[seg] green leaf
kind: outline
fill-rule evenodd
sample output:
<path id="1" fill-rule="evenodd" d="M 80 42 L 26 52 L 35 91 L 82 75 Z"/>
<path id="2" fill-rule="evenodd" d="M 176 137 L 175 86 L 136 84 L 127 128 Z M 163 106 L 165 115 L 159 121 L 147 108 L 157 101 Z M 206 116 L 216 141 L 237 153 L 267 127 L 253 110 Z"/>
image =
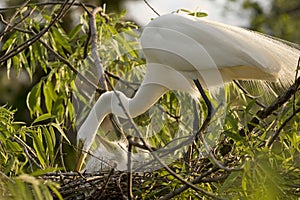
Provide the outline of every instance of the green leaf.
<path id="1" fill-rule="evenodd" d="M 74 106 L 71 101 L 68 101 L 67 108 L 67 112 L 69 116 L 69 117 L 71 120 L 72 122 L 75 118 L 75 113 Z"/>
<path id="2" fill-rule="evenodd" d="M 51 126 L 55 127 L 60 133 L 69 144 L 71 144 L 69 140 L 62 129 L 58 124 L 52 123 L 51 122 Z"/>
<path id="3" fill-rule="evenodd" d="M 239 135 L 236 131 L 235 131 L 226 130 L 222 133 L 228 137 L 233 139 L 237 141 L 244 141 L 244 138 Z"/>
<path id="4" fill-rule="evenodd" d="M 20 73 L 20 69 L 22 66 L 21 67 L 20 57 L 16 56 L 13 56 L 12 60 L 12 64 L 14 67 L 16 74 L 17 78 L 18 77 Z"/>
<path id="5" fill-rule="evenodd" d="M 189 15 L 196 17 L 204 17 L 208 16 L 208 14 L 203 12 L 192 12 L 194 13 L 189 13 Z"/>
<path id="6" fill-rule="evenodd" d="M 53 142 L 53 144 L 56 144 L 56 138 L 54 130 L 52 126 L 49 126 L 49 133 Z"/>
<path id="7" fill-rule="evenodd" d="M 77 36 L 81 29 L 83 25 L 82 24 L 78 24 L 80 25 L 75 26 L 71 31 L 69 34 L 69 39 L 72 40 Z"/>
<path id="8" fill-rule="evenodd" d="M 65 115 L 64 99 L 65 98 L 61 95 L 54 103 L 53 105 L 52 112 L 53 113 L 55 114 L 58 120 L 59 121 L 63 120 L 63 119 Z"/>
<path id="9" fill-rule="evenodd" d="M 58 186 L 52 183 L 48 183 L 47 186 L 49 187 L 59 200 L 63 200 L 63 198 L 61 194 L 59 192 L 57 188 L 58 188 Z"/>
<path id="10" fill-rule="evenodd" d="M 33 146 L 36 152 L 38 159 L 39 160 L 41 165 L 44 167 L 45 167 L 45 162 L 46 158 L 45 149 L 43 144 L 42 133 L 40 127 L 38 127 L 37 131 L 32 133 L 33 139 Z"/>
<path id="11" fill-rule="evenodd" d="M 32 124 L 38 123 L 39 122 L 44 121 L 51 118 L 54 118 L 54 116 L 53 116 L 49 113 L 45 113 L 47 114 L 43 114 L 35 119 Z"/>
<path id="12" fill-rule="evenodd" d="M 254 99 L 249 102 L 248 103 L 245 109 L 245 112 L 248 113 L 250 112 L 251 108 L 254 108 L 252 107 L 256 104 L 256 100 Z"/>
<path id="13" fill-rule="evenodd" d="M 52 109 L 53 101 L 55 101 L 57 97 L 57 93 L 56 95 L 54 87 L 53 85 L 51 81 L 52 80 L 49 80 L 45 82 L 43 88 L 43 93 L 45 98 L 45 102 L 46 108 L 49 113 L 51 113 Z"/>
<path id="14" fill-rule="evenodd" d="M 71 47 L 69 43 L 69 39 L 67 35 L 63 32 L 62 33 L 62 29 L 54 29 L 56 28 L 52 29 L 53 33 L 53 34 L 55 41 L 62 46 L 70 53 L 72 52 Z"/>
<path id="15" fill-rule="evenodd" d="M 37 83 L 28 94 L 27 99 L 27 107 L 29 108 L 30 112 L 31 115 L 35 114 L 42 113 L 42 111 L 40 107 L 41 102 L 40 98 L 41 86 L 41 82 Z"/>
<path id="16" fill-rule="evenodd" d="M 234 172 L 236 171 L 232 172 L 231 172 L 229 176 L 227 177 L 225 181 L 219 189 L 221 193 L 222 192 L 225 191 L 229 189 L 233 190 L 236 189 L 236 190 L 239 188 L 233 188 L 233 186 L 238 186 L 236 185 L 240 183 L 241 182 L 237 180 L 241 178 L 241 172 L 238 171 Z"/>
<path id="17" fill-rule="evenodd" d="M 46 147 L 48 150 L 48 155 L 50 158 L 49 162 L 52 162 L 52 160 L 54 157 L 54 149 L 55 143 L 53 142 L 51 134 L 45 126 L 43 129 L 43 135 L 45 139 L 47 145 Z"/>

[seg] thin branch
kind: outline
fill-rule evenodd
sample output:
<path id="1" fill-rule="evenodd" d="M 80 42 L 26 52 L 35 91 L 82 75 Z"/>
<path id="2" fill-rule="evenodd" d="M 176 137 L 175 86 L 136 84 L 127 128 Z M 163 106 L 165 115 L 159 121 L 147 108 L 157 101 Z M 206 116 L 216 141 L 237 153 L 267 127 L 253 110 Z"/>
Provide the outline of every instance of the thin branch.
<path id="1" fill-rule="evenodd" d="M 45 34 L 49 31 L 49 30 L 58 20 L 62 18 L 67 11 L 71 6 L 73 4 L 69 4 L 68 8 L 67 6 L 68 4 L 68 0 L 66 0 L 59 11 L 55 18 L 50 22 L 48 26 L 43 29 L 37 34 L 22 44 L 16 47 L 5 54 L 0 58 L 0 64 L 1 64 L 7 60 L 21 52 L 26 49 L 34 43 L 39 39 Z M 71 1 L 74 2 L 75 0 Z"/>
<path id="2" fill-rule="evenodd" d="M 55 50 L 42 40 L 40 39 L 39 41 L 55 56 L 69 67 L 74 73 L 78 75 L 80 79 L 85 81 L 86 83 L 92 87 L 100 94 L 104 93 L 106 91 L 101 89 L 100 88 L 88 79 L 77 70 L 70 62 L 58 53 Z"/>
<path id="3" fill-rule="evenodd" d="M 35 152 L 22 140 L 17 136 L 15 134 L 13 137 L 13 140 L 19 144 L 23 147 L 25 153 L 29 159 L 29 160 L 33 161 L 34 164 L 41 169 L 44 168 L 30 155 L 32 154 L 36 159 L 37 157 L 37 156 Z"/>
<path id="4" fill-rule="evenodd" d="M 255 117 L 248 123 L 248 129 L 250 133 L 253 129 L 254 129 L 255 125 L 259 124 L 259 120 L 265 119 L 290 99 L 292 95 L 293 95 L 297 92 L 300 85 L 300 77 L 298 77 L 295 81 L 285 92 L 280 95 L 267 107 L 257 112 Z M 242 132 L 242 130 L 239 131 Z"/>
<path id="5" fill-rule="evenodd" d="M 95 65 L 98 70 L 99 76 L 99 81 L 102 88 L 102 89 L 107 91 L 108 90 L 107 85 L 104 74 L 105 74 L 102 64 L 102 62 L 98 53 L 98 37 L 97 32 L 96 17 L 97 13 L 102 12 L 102 8 L 100 7 L 98 7 L 94 9 L 90 15 L 90 25 L 91 37 L 92 51 L 92 55 Z"/>
<path id="6" fill-rule="evenodd" d="M 101 189 L 100 195 L 94 199 L 102 199 L 105 192 L 105 190 L 107 187 L 111 178 L 114 173 L 114 169 L 113 167 L 110 171 L 110 172 L 106 180 L 104 185 Z"/>
<path id="7" fill-rule="evenodd" d="M 13 28 L 14 27 L 21 23 L 27 16 L 23 17 L 24 18 L 18 21 L 20 22 L 18 22 L 13 25 L 11 25 L 11 23 L 21 11 L 30 1 L 31 0 L 26 0 L 28 1 L 25 1 L 13 15 L 13 16 L 10 17 L 10 22 L 8 24 L 0 34 L 0 41 L 2 41 L 4 35 L 11 31 Z M 1 15 L 1 19 L 4 17 L 2 16 L 4 15 L 0 14 Z"/>
<path id="8" fill-rule="evenodd" d="M 23 33 L 32 34 L 32 31 L 30 31 L 16 27 L 18 24 L 10 25 L 10 23 L 5 20 L 2 14 L 0 14 L 0 19 L 3 24 L 7 26 L 10 26 L 12 29 L 12 31 L 15 30 L 19 31 Z"/>
<path id="9" fill-rule="evenodd" d="M 149 8 L 156 14 L 159 16 L 161 15 L 149 4 L 147 0 L 144 0 L 144 1 Z"/>
<path id="10" fill-rule="evenodd" d="M 28 6 L 44 6 L 59 5 L 66 4 L 64 3 L 66 2 L 58 1 L 52 1 L 50 2 L 42 2 L 32 3 L 28 3 Z M 14 6 L 9 6 L 4 8 L 0 8 L 0 12 L 4 12 L 8 10 L 15 9 L 21 8 L 19 7 L 22 5 L 16 5 Z M 82 6 L 82 3 L 72 2 L 68 2 L 66 3 L 67 5 L 78 6 Z M 91 8 L 95 8 L 97 7 L 93 5 L 88 3 L 84 3 L 85 6 Z M 29 1 L 31 0 L 27 0 Z"/>
<path id="11" fill-rule="evenodd" d="M 235 80 L 233 81 L 237 86 L 246 96 L 252 100 L 255 100 L 255 103 L 261 107 L 264 108 L 266 107 L 264 104 L 257 100 L 257 98 L 256 98 L 249 93 L 238 81 Z"/>
<path id="12" fill-rule="evenodd" d="M 105 74 L 106 74 L 110 77 L 111 77 L 116 80 L 119 81 L 124 84 L 128 87 L 133 90 L 135 90 L 135 88 L 134 88 L 130 85 L 140 86 L 141 84 L 139 83 L 127 81 L 112 73 L 106 70 L 105 69 Z"/>
<path id="13" fill-rule="evenodd" d="M 62 135 L 61 134 L 60 139 L 59 150 L 61 162 L 62 166 L 65 172 L 66 170 L 67 172 L 66 168 L 63 155 L 64 155 L 63 150 L 63 141 L 64 139 Z"/>
<path id="14" fill-rule="evenodd" d="M 279 128 L 270 139 L 267 145 L 269 148 L 273 143 L 276 139 L 277 139 L 279 135 L 282 130 L 291 119 L 293 119 L 293 116 L 294 118 L 297 114 L 298 113 L 300 112 L 300 108 L 299 108 L 295 110 L 292 115 L 287 118 L 281 125 Z"/>
<path id="15" fill-rule="evenodd" d="M 15 183 L 13 180 L 1 171 L 0 172 L 0 176 L 1 178 L 5 178 L 7 180 L 12 183 Z"/>
<path id="16" fill-rule="evenodd" d="M 117 90 L 113 90 L 113 91 L 117 98 L 120 104 L 119 104 L 123 110 L 125 114 L 125 115 L 128 119 L 134 130 L 138 135 L 146 148 L 157 161 L 172 175 L 182 183 L 187 185 L 194 190 L 199 192 L 209 197 L 216 199 L 223 199 L 211 193 L 200 188 L 188 181 L 187 181 L 182 177 L 175 172 L 168 166 L 154 153 L 153 152 L 152 148 L 147 144 L 143 137 L 141 133 L 138 129 L 134 123 L 134 122 L 124 106 L 121 100 L 119 94 L 115 91 Z M 113 88 L 110 82 L 108 80 L 108 84 Z"/>
<path id="17" fill-rule="evenodd" d="M 183 186 L 179 188 L 174 190 L 175 191 L 172 191 L 163 197 L 159 199 L 161 200 L 168 200 L 178 195 L 188 189 L 189 189 L 189 186 L 187 185 L 183 185 Z M 199 176 L 192 181 L 193 184 L 197 184 L 202 182 L 202 180 L 204 177 L 209 175 L 219 170 L 219 169 L 217 166 L 215 167 L 214 168 L 210 170 L 205 173 L 204 173 L 200 176 Z M 218 199 L 224 199 L 222 198 L 218 197 L 220 198 Z"/>
<path id="18" fill-rule="evenodd" d="M 128 174 L 127 190 L 128 199 L 131 200 L 134 198 L 133 195 L 132 190 L 133 186 L 132 179 L 133 181 L 132 166 L 132 147 L 133 145 L 129 142 L 127 155 L 128 163 L 128 169 L 127 176 Z M 130 137 L 129 135 L 127 138 L 128 141 L 132 139 L 131 135 Z"/>

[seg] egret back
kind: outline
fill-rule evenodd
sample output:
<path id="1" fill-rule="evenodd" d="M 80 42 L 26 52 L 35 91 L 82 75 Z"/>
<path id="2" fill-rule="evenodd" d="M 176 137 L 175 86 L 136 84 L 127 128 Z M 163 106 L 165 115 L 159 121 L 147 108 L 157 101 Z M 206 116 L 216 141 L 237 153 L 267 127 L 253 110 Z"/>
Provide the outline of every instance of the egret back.
<path id="1" fill-rule="evenodd" d="M 174 67 L 177 71 L 190 72 L 194 79 L 195 72 L 210 70 L 216 66 L 221 74 L 223 81 L 226 82 L 234 80 L 251 80 L 255 79 L 273 81 L 278 80 L 284 85 L 290 84 L 294 79 L 298 59 L 300 55 L 300 50 L 296 48 L 284 41 L 265 36 L 259 33 L 241 28 L 207 20 L 203 18 L 198 18 L 176 14 L 168 14 L 155 19 L 146 26 L 142 34 L 141 39 L 142 46 L 148 60 Z M 190 62 L 189 56 L 182 57 L 181 52 L 187 52 L 197 59 L 199 64 L 196 66 Z M 162 56 L 164 52 L 170 57 Z M 172 51 L 167 52 L 170 48 Z"/>

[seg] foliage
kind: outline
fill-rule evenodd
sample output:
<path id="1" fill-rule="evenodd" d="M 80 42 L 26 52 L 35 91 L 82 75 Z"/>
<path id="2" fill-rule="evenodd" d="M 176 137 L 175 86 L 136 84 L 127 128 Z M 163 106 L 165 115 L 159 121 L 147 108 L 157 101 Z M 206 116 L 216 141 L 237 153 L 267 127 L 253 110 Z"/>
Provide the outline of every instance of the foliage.
<path id="1" fill-rule="evenodd" d="M 11 18 L 5 29 L 0 35 L 1 40 L 6 38 L 0 53 L 1 68 L 5 68 L 9 77 L 15 72 L 18 77 L 25 72 L 34 85 L 28 93 L 26 102 L 30 115 L 29 123 L 15 121 L 15 109 L 8 105 L 0 107 L 0 197 L 12 199 L 52 199 L 52 196 L 62 199 L 58 185 L 53 182 L 41 179 L 40 175 L 61 170 L 69 172 L 74 169 L 76 126 L 82 122 L 83 118 L 104 88 L 98 84 L 99 75 L 95 71 L 95 65 L 90 37 L 89 21 L 91 16 L 86 12 L 80 17 L 80 21 L 68 32 L 61 26 L 62 18 L 70 8 L 70 4 L 61 3 L 54 6 L 37 6 L 30 4 L 15 10 L 15 17 Z M 299 142 L 299 96 L 298 92 L 269 116 L 249 126 L 250 122 L 262 108 L 256 103 L 264 99 L 250 98 L 233 85 L 229 85 L 225 95 L 231 100 L 226 109 L 224 126 L 213 152 L 222 165 L 235 169 L 239 168 L 243 170 L 232 171 L 221 168 L 207 155 L 202 155 L 203 144 L 199 141 L 194 144 L 190 157 L 183 157 L 170 164 L 170 168 L 179 175 L 208 193 L 196 191 L 189 188 L 165 169 L 156 170 L 152 178 L 133 186 L 133 194 L 143 199 L 150 199 L 164 197 L 178 191 L 173 199 L 201 198 L 206 199 L 222 198 L 235 199 L 296 199 L 299 195 Z M 96 18 L 97 24 L 98 50 L 110 88 L 122 89 L 132 95 L 138 86 L 144 72 L 143 67 L 145 61 L 137 46 L 137 26 L 130 22 L 124 22 L 122 18 L 124 14 L 108 14 L 103 10 Z M 157 120 L 165 119 L 164 125 L 160 131 L 149 140 L 154 147 L 162 147 L 171 142 L 176 132 L 188 133 L 194 130 L 190 125 L 194 119 L 192 103 L 185 94 L 170 92 L 162 97 L 153 112 L 134 119 L 143 132 L 147 132 L 154 127 L 148 126 L 150 119 Z M 203 111 L 200 115 L 200 124 L 202 123 L 207 112 L 204 104 L 201 100 L 198 109 Z M 191 104 L 180 104 L 179 99 L 184 99 Z M 198 16 L 206 16 L 202 13 L 189 13 Z M 133 130 L 127 129 L 126 134 L 132 134 Z M 94 7 L 84 7 L 90 11 Z M 276 101 L 275 97 L 269 101 Z M 158 115 L 159 119 L 154 118 Z"/>
<path id="2" fill-rule="evenodd" d="M 299 14 L 300 8 L 300 4 L 298 0 L 291 0 L 287 1 L 281 0 L 271 0 L 267 2 L 261 2 L 253 0 L 229 0 L 232 1 L 242 3 L 242 12 L 247 11 L 245 10 L 251 11 L 251 19 L 249 28 L 255 30 L 275 36 L 296 43 L 300 44 L 299 33 L 300 26 L 299 23 L 300 18 Z"/>

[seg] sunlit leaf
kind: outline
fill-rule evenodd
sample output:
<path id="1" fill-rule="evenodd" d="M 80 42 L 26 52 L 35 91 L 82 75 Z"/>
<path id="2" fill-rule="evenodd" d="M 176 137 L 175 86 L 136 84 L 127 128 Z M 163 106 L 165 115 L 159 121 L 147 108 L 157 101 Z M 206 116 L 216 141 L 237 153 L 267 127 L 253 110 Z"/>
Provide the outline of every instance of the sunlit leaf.
<path id="1" fill-rule="evenodd" d="M 33 124 L 43 121 L 47 120 L 48 119 L 53 118 L 55 117 L 50 114 L 52 113 L 47 113 L 43 114 L 36 118 L 32 123 Z"/>
<path id="2" fill-rule="evenodd" d="M 83 25 L 81 24 L 79 24 L 73 28 L 69 34 L 69 39 L 72 40 L 76 37 L 81 30 Z"/>
<path id="3" fill-rule="evenodd" d="M 40 127 L 39 129 L 38 127 L 37 132 L 36 132 L 32 134 L 33 138 L 33 146 L 35 150 L 39 161 L 43 167 L 45 167 L 46 155 L 45 149 L 43 143 L 42 133 Z"/>
<path id="4" fill-rule="evenodd" d="M 40 97 L 41 89 L 41 82 L 37 84 L 36 84 L 28 94 L 27 99 L 27 107 L 29 108 L 31 115 L 38 113 L 41 113 L 40 103 L 41 103 Z"/>
<path id="5" fill-rule="evenodd" d="M 52 126 L 56 128 L 59 132 L 70 145 L 70 141 L 69 140 L 62 129 L 58 124 L 52 123 L 51 124 Z"/>

